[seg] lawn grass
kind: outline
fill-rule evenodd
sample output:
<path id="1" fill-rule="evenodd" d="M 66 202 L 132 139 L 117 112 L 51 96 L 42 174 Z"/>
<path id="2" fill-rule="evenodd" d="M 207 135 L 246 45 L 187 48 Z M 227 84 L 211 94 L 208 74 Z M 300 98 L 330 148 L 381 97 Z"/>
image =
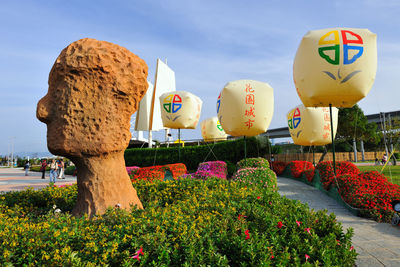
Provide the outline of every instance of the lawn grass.
<path id="1" fill-rule="evenodd" d="M 400 166 L 398 165 L 394 166 L 390 165 L 388 165 L 384 168 L 383 173 L 387 178 L 388 176 L 388 180 L 395 184 L 396 184 L 400 185 Z M 356 166 L 358 167 L 360 171 L 371 171 L 375 170 L 376 171 L 381 172 L 381 171 L 383 167 L 382 165 L 373 165 L 371 166 Z"/>

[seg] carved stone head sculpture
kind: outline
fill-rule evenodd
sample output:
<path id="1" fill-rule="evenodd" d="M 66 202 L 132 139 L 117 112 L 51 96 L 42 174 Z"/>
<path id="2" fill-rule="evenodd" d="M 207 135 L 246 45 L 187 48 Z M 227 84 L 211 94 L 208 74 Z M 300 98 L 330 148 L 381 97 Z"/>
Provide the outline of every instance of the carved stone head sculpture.
<path id="1" fill-rule="evenodd" d="M 138 104 L 148 88 L 147 77 L 148 67 L 144 61 L 127 49 L 112 43 L 86 38 L 74 42 L 64 49 L 55 61 L 49 76 L 49 87 L 47 95 L 40 100 L 37 107 L 37 116 L 39 120 L 47 124 L 47 136 L 48 148 L 51 153 L 68 157 L 76 164 L 78 173 L 78 201 L 73 213 L 78 215 L 86 213 L 90 216 L 103 213 L 107 207 L 116 206 L 127 209 L 132 205 L 142 208 L 140 201 L 126 171 L 123 153 L 130 141 L 130 117 L 137 110 Z"/>

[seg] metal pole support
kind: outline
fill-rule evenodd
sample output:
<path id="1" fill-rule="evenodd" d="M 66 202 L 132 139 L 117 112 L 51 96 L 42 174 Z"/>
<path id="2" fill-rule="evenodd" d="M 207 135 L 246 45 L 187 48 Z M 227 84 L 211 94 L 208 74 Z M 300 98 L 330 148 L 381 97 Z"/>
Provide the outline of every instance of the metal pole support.
<path id="1" fill-rule="evenodd" d="M 333 164 L 334 174 L 336 178 L 336 169 L 335 152 L 335 145 L 334 140 L 333 127 L 333 123 L 332 108 L 332 104 L 329 104 L 330 117 L 330 121 L 331 125 L 330 124 L 331 132 L 332 147 L 333 157 Z"/>

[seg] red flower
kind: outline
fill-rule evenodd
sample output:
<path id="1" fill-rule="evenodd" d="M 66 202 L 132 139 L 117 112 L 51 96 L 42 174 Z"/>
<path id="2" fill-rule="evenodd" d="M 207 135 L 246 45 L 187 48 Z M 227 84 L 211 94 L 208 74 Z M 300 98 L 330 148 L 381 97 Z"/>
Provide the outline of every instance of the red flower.
<path id="1" fill-rule="evenodd" d="M 310 234 L 312 233 L 310 232 L 311 228 L 305 228 L 304 230 Z"/>
<path id="2" fill-rule="evenodd" d="M 245 233 L 246 237 L 245 239 L 247 240 L 250 239 L 250 236 L 248 228 L 246 231 L 245 229 Z"/>
<path id="3" fill-rule="evenodd" d="M 293 161 L 289 164 L 291 171 L 292 175 L 296 178 L 300 178 L 304 171 L 305 172 L 307 170 L 314 170 L 314 167 L 311 162 L 305 161 Z M 312 171 L 312 176 L 313 178 L 314 174 Z M 311 175 L 310 173 L 309 175 Z"/>
<path id="4" fill-rule="evenodd" d="M 300 224 L 303 223 L 301 221 L 297 221 L 296 219 L 296 223 L 300 228 Z"/>
<path id="5" fill-rule="evenodd" d="M 305 254 L 305 255 L 306 263 L 310 257 L 309 255 Z"/>
<path id="6" fill-rule="evenodd" d="M 262 197 L 258 196 L 257 195 L 257 199 L 260 199 Z"/>
<path id="7" fill-rule="evenodd" d="M 283 225 L 283 224 L 280 220 L 277 225 L 278 228 L 281 229 Z"/>

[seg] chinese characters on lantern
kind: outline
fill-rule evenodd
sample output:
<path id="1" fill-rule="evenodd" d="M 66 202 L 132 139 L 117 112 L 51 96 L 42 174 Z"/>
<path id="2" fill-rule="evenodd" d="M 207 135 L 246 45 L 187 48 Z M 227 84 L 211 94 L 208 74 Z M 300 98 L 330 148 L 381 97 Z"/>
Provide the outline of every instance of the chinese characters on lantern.
<path id="1" fill-rule="evenodd" d="M 245 93 L 246 91 L 245 101 L 246 107 L 245 114 L 244 114 L 246 118 L 245 124 L 248 129 L 252 128 L 255 121 L 254 119 L 255 117 L 255 106 L 254 108 L 255 102 L 254 90 L 251 86 L 251 84 L 247 83 L 245 86 Z"/>
<path id="2" fill-rule="evenodd" d="M 323 134 L 323 138 L 326 139 L 330 138 L 331 130 L 330 118 L 329 109 L 327 108 L 323 108 L 324 118 L 324 125 L 323 129 L 324 133 Z"/>

